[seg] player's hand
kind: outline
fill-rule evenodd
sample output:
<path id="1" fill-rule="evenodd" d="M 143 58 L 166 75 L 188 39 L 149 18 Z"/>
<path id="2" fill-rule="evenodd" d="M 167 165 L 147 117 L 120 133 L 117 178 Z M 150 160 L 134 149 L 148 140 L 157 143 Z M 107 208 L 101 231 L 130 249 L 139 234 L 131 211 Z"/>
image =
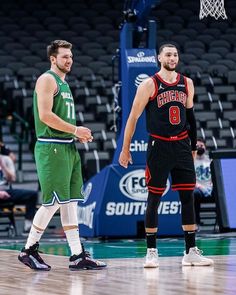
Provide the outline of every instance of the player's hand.
<path id="1" fill-rule="evenodd" d="M 195 159 L 197 154 L 197 150 L 196 150 L 192 151 L 193 160 L 194 159 Z"/>
<path id="2" fill-rule="evenodd" d="M 79 127 L 76 127 L 76 130 L 74 134 L 79 140 L 79 141 L 83 143 L 88 142 L 92 142 L 93 138 L 92 133 L 91 135 L 91 130 L 89 128 L 81 126 L 77 126 Z"/>
<path id="3" fill-rule="evenodd" d="M 124 151 L 122 150 L 119 157 L 119 163 L 122 167 L 127 168 L 128 166 L 128 164 L 133 164 L 132 157 L 129 151 Z"/>
<path id="4" fill-rule="evenodd" d="M 82 138 L 78 139 L 80 143 L 85 143 L 94 141 L 93 140 L 93 136 L 92 136 L 88 139 Z"/>

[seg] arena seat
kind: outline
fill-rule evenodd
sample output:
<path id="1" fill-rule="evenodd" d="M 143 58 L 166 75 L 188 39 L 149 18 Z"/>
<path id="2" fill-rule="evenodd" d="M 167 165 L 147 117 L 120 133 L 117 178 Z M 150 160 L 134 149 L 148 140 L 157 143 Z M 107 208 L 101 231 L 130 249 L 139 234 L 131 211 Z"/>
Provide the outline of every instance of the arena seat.
<path id="1" fill-rule="evenodd" d="M 3 232 L 7 232 L 9 238 L 10 237 L 15 237 L 17 234 L 16 224 L 15 220 L 14 211 L 14 203 L 0 200 L 0 224 L 1 228 L 0 231 Z"/>
<path id="2" fill-rule="evenodd" d="M 206 51 L 202 48 L 188 47 L 188 48 L 186 47 L 184 51 L 184 53 L 189 53 L 194 54 L 197 58 L 201 58 L 202 56 L 205 52 Z"/>
<path id="3" fill-rule="evenodd" d="M 94 152 L 86 152 L 84 155 L 84 164 L 87 178 L 89 178 L 101 171 L 102 169 L 103 168 L 111 163 L 111 161 L 110 156 L 108 152 L 99 152 L 96 150 L 92 151 Z"/>
<path id="4" fill-rule="evenodd" d="M 222 21 L 218 20 L 220 21 L 215 22 L 211 22 L 209 25 L 210 28 L 214 28 L 218 29 L 224 34 L 226 30 L 227 30 L 229 26 L 228 22 Z"/>
<path id="5" fill-rule="evenodd" d="M 12 52 L 14 50 L 21 49 L 25 49 L 25 46 L 22 44 L 18 42 L 10 42 L 6 43 L 3 47 L 7 52 Z"/>
<path id="6" fill-rule="evenodd" d="M 42 60 L 39 56 L 31 55 L 26 55 L 28 56 L 23 56 L 21 59 L 21 61 L 29 67 L 34 67 L 36 63 L 38 63 L 42 61 Z"/>
<path id="7" fill-rule="evenodd" d="M 231 85 L 236 85 L 236 70 L 232 71 L 229 71 L 228 74 L 227 78 L 228 80 L 228 84 Z"/>
<path id="8" fill-rule="evenodd" d="M 226 98 L 227 101 L 232 103 L 233 105 L 234 110 L 236 107 L 236 95 L 234 94 L 228 94 L 227 93 Z"/>
<path id="9" fill-rule="evenodd" d="M 206 139 L 211 138 L 215 135 L 214 134 L 213 130 L 208 130 L 205 128 L 201 128 L 202 134 L 203 135 L 199 137 L 202 137 Z"/>
<path id="10" fill-rule="evenodd" d="M 234 138 L 233 141 L 233 148 L 236 148 L 236 138 Z"/>
<path id="11" fill-rule="evenodd" d="M 203 103 L 199 102 L 195 102 L 194 105 L 194 110 L 197 111 L 203 111 L 205 108 Z"/>
<path id="12" fill-rule="evenodd" d="M 209 129 L 215 129 L 220 130 L 218 129 L 226 128 L 230 127 L 230 122 L 227 120 L 223 120 L 219 119 L 221 120 L 208 120 L 206 123 L 206 128 Z"/>
<path id="13" fill-rule="evenodd" d="M 31 51 L 28 49 L 12 49 L 11 53 L 13 57 L 14 56 L 18 61 L 23 57 L 26 56 L 31 55 Z"/>
<path id="14" fill-rule="evenodd" d="M 200 34 L 202 35 L 198 35 L 196 38 L 197 41 L 201 41 L 206 47 L 207 48 L 212 41 L 215 40 L 213 36 L 209 34 Z"/>
<path id="15" fill-rule="evenodd" d="M 215 40 L 209 43 L 210 47 L 222 47 L 226 48 L 230 50 L 231 48 L 231 46 L 229 42 L 225 40 Z"/>
<path id="16" fill-rule="evenodd" d="M 19 69 L 17 72 L 17 76 L 22 79 L 24 80 L 22 81 L 28 82 L 28 85 L 33 79 L 33 81 L 37 79 L 41 73 L 40 72 L 37 68 L 31 67 L 24 67 L 26 68 Z"/>
<path id="17" fill-rule="evenodd" d="M 193 22 L 195 21 L 191 21 L 188 25 L 187 28 L 196 30 L 199 33 L 205 32 L 203 31 L 207 29 L 207 28 L 206 24 L 198 20 L 197 21 Z"/>
<path id="18" fill-rule="evenodd" d="M 77 120 L 79 125 L 85 125 L 89 122 L 94 122 L 95 120 L 95 114 L 91 112 L 87 112 L 83 113 L 84 112 L 78 112 L 77 115 Z"/>
<path id="19" fill-rule="evenodd" d="M 194 54 L 188 53 L 183 53 L 182 55 L 181 53 L 180 60 L 184 62 L 184 64 L 188 64 L 192 62 L 191 61 L 198 59 L 197 58 Z"/>
<path id="20" fill-rule="evenodd" d="M 194 12 L 192 10 L 185 8 L 180 8 L 178 7 L 176 11 L 175 9 L 175 14 L 182 17 L 181 18 L 181 19 L 187 22 L 188 21 L 190 17 L 194 15 Z"/>
<path id="21" fill-rule="evenodd" d="M 180 70 L 181 72 L 182 73 L 191 78 L 193 78 L 197 76 L 198 74 L 203 72 L 202 68 L 196 65 L 185 65 L 187 66 L 182 66 Z"/>
<path id="22" fill-rule="evenodd" d="M 203 60 L 194 60 L 190 62 L 189 65 L 196 65 L 200 67 L 202 71 L 202 72 L 206 72 L 208 68 L 210 65 L 211 64 L 207 61 Z"/>
<path id="23" fill-rule="evenodd" d="M 233 61 L 236 62 L 236 52 L 230 52 L 226 54 L 225 58 Z"/>
<path id="24" fill-rule="evenodd" d="M 48 71 L 49 66 L 49 62 L 39 61 L 41 62 L 36 62 L 34 65 L 34 67 L 38 69 L 40 72 L 40 73 L 44 73 L 47 69 Z"/>
<path id="25" fill-rule="evenodd" d="M 23 42 L 23 38 L 29 37 L 27 38 L 32 38 L 28 32 L 22 29 L 21 30 L 17 30 L 15 31 L 9 32 L 10 36 L 11 37 L 16 41 L 18 41 L 18 45 L 20 41 L 22 44 L 22 45 L 26 43 Z"/>
<path id="26" fill-rule="evenodd" d="M 0 67 L 4 67 L 8 65 L 8 63 L 13 62 L 15 62 L 17 60 L 16 57 L 9 55 L 1 55 L 0 58 Z"/>
<path id="27" fill-rule="evenodd" d="M 14 77 L 15 79 L 14 73 L 12 69 L 8 68 L 1 67 L 0 70 L 0 82 L 2 82 L 13 79 Z"/>
<path id="28" fill-rule="evenodd" d="M 191 40 L 195 40 L 198 35 L 198 32 L 194 29 L 189 28 L 185 28 L 183 29 L 178 33 L 180 34 L 188 36 Z"/>
<path id="29" fill-rule="evenodd" d="M 228 59 L 224 58 L 226 59 L 221 59 L 217 60 L 217 64 L 221 64 L 227 66 L 229 70 L 236 70 L 236 62 L 235 62 L 232 60 Z"/>
<path id="30" fill-rule="evenodd" d="M 195 112 L 196 119 L 200 121 L 201 122 L 205 122 L 209 120 L 216 120 L 217 118 L 216 113 L 211 111 L 205 111 L 203 112 Z"/>
<path id="31" fill-rule="evenodd" d="M 214 77 L 221 77 L 225 78 L 227 77 L 228 69 L 225 65 L 220 65 L 220 64 L 218 65 L 217 64 L 209 66 L 208 71 L 209 74 Z"/>
<path id="32" fill-rule="evenodd" d="M 223 110 L 221 102 L 217 101 L 219 102 L 211 102 L 210 106 L 210 110 L 215 112 L 217 115 L 218 118 L 221 114 L 221 112 L 223 112 Z"/>
<path id="33" fill-rule="evenodd" d="M 106 130 L 106 126 L 105 123 L 101 122 L 93 122 L 91 123 L 87 123 L 86 126 L 94 132 L 103 131 L 101 130 Z"/>
<path id="34" fill-rule="evenodd" d="M 110 139 L 112 140 L 104 141 L 103 144 L 103 150 L 108 152 L 109 154 L 110 159 L 112 159 L 114 152 L 117 147 L 116 140 L 114 139 Z"/>
<path id="35" fill-rule="evenodd" d="M 210 53 L 217 53 L 221 55 L 221 58 L 223 58 L 226 54 L 230 52 L 228 48 L 224 47 L 210 47 L 208 51 Z"/>
<path id="36" fill-rule="evenodd" d="M 215 40 L 219 39 L 221 35 L 221 31 L 217 28 L 207 28 L 201 33 L 206 34 L 208 34 L 214 37 Z"/>
<path id="37" fill-rule="evenodd" d="M 229 110 L 223 112 L 223 119 L 225 119 L 231 121 L 235 126 L 236 118 L 236 112 L 232 110 L 233 111 L 227 111 Z M 234 125 L 233 127 L 235 127 Z"/>
<path id="38" fill-rule="evenodd" d="M 224 94 L 224 95 L 228 94 L 235 93 L 235 87 L 232 85 L 222 85 L 220 86 L 215 86 L 214 89 L 214 93 L 217 94 Z"/>
<path id="39" fill-rule="evenodd" d="M 20 62 L 14 61 L 16 62 L 11 62 L 7 64 L 7 67 L 13 71 L 16 76 L 17 71 L 22 68 L 26 67 L 26 64 L 22 62 Z"/>

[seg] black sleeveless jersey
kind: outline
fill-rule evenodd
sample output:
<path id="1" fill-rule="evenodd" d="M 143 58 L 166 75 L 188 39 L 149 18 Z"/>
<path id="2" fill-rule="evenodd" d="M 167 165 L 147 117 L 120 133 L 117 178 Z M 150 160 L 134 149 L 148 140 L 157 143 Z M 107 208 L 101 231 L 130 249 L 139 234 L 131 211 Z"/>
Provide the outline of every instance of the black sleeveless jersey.
<path id="1" fill-rule="evenodd" d="M 146 111 L 147 131 L 151 134 L 159 135 L 165 137 L 175 136 L 187 130 L 186 113 L 186 105 L 188 94 L 187 80 L 185 76 L 178 74 L 175 82 L 170 84 L 171 83 L 166 82 L 156 73 L 152 78 L 155 84 L 155 93 L 150 99 L 146 107 Z"/>

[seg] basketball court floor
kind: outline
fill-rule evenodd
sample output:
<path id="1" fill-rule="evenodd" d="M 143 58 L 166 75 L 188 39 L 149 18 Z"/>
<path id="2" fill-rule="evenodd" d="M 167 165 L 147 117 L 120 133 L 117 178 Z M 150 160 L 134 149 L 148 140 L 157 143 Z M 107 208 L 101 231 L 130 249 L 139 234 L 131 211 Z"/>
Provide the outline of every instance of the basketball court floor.
<path id="1" fill-rule="evenodd" d="M 160 295 L 188 294 L 192 295 L 207 294 L 236 294 L 236 234 L 226 234 L 202 235 L 198 237 L 197 244 L 204 252 L 204 254 L 214 259 L 215 265 L 211 267 L 182 267 L 181 262 L 184 243 L 183 239 L 177 238 L 159 239 L 158 244 L 160 259 L 160 267 L 156 269 L 144 269 L 142 265 L 146 249 L 144 240 L 111 240 L 107 241 L 91 240 L 84 240 L 85 248 L 96 258 L 101 259 L 107 262 L 107 269 L 71 272 L 68 268 L 69 249 L 64 238 L 42 239 L 40 249 L 43 257 L 52 267 L 51 272 L 36 272 L 22 265 L 17 259 L 18 251 L 24 244 L 25 240 L 1 240 L 0 245 L 0 294 L 8 295 L 13 294 L 26 295 L 53 294 L 79 294 L 115 294 L 148 295 L 156 294 Z"/>

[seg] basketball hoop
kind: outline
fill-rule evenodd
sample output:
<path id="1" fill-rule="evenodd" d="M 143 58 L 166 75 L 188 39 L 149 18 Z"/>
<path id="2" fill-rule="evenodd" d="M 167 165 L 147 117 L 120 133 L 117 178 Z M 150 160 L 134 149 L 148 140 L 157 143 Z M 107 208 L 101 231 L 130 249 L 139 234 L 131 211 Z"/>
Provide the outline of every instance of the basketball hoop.
<path id="1" fill-rule="evenodd" d="M 205 17 L 209 16 L 207 15 L 214 17 L 216 20 L 220 18 L 220 17 L 223 19 L 227 19 L 227 17 L 224 6 L 224 0 L 200 0 L 200 9 L 199 18 L 202 19 Z"/>

